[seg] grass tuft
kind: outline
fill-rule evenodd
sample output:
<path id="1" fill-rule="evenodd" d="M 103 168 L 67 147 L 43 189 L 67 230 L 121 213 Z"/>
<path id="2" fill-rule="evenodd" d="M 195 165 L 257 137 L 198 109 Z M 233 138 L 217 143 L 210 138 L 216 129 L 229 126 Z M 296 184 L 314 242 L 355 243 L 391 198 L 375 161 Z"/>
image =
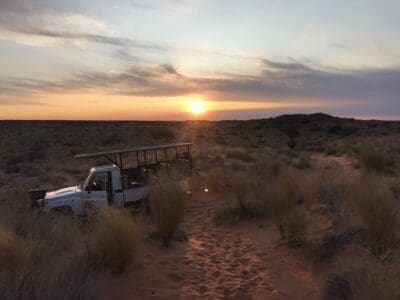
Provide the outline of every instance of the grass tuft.
<path id="1" fill-rule="evenodd" d="M 108 209 L 100 214 L 98 222 L 95 229 L 95 242 L 94 249 L 95 255 L 101 264 L 103 264 L 112 270 L 118 273 L 123 273 L 128 264 L 133 261 L 138 244 L 138 232 L 136 223 L 129 214 L 124 211 L 113 209 Z"/>
<path id="2" fill-rule="evenodd" d="M 370 174 L 363 177 L 357 182 L 353 186 L 351 195 L 353 203 L 363 225 L 367 232 L 367 238 L 373 252 L 377 254 L 397 245 L 398 239 L 399 212 L 391 191 L 388 181 L 375 175 Z"/>
<path id="3" fill-rule="evenodd" d="M 179 182 L 162 180 L 153 184 L 150 189 L 149 198 L 151 212 L 154 218 L 161 236 L 163 245 L 168 246 L 170 241 L 184 217 L 186 197 L 182 187 L 180 186 Z"/>

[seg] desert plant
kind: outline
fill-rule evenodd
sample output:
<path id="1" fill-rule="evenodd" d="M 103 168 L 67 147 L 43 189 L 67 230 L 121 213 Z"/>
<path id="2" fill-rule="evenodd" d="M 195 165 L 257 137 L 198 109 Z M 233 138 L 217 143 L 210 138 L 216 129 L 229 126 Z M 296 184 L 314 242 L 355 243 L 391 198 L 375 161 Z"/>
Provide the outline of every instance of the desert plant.
<path id="1" fill-rule="evenodd" d="M 318 178 L 316 178 L 316 184 L 318 187 L 318 199 L 323 203 L 333 206 L 341 203 L 341 201 L 345 200 L 348 194 L 348 184 L 345 180 L 342 173 L 335 169 L 333 170 L 326 170 L 319 174 Z"/>
<path id="2" fill-rule="evenodd" d="M 164 245 L 168 246 L 170 241 L 182 220 L 183 220 L 185 208 L 186 196 L 179 182 L 167 180 L 161 180 L 152 184 L 150 190 L 148 200 L 149 201 L 152 214 L 156 223 Z"/>
<path id="3" fill-rule="evenodd" d="M 6 271 L 1 274 L 0 279 L 0 291 L 1 299 L 8 300 L 26 300 L 53 299 L 68 300 L 81 299 L 85 300 L 94 299 L 94 295 L 90 287 L 93 279 L 93 269 L 84 261 L 78 259 L 65 265 L 65 261 L 55 261 L 51 260 L 51 267 L 43 265 L 32 268 L 26 268 L 16 271 Z"/>
<path id="4" fill-rule="evenodd" d="M 389 162 L 388 164 L 389 160 L 385 151 L 374 148 L 369 145 L 363 145 L 361 149 L 359 149 L 359 159 L 360 161 L 366 168 L 368 170 L 380 173 L 387 172 L 388 170 Z"/>
<path id="5" fill-rule="evenodd" d="M 386 180 L 375 175 L 370 174 L 362 177 L 353 187 L 351 196 L 357 212 L 363 225 L 367 232 L 367 239 L 374 253 L 378 253 L 384 251 L 393 246 L 397 243 L 397 235 L 399 220 L 398 209 L 392 195 L 389 184 Z"/>
<path id="6" fill-rule="evenodd" d="M 372 300 L 379 299 L 386 300 L 397 299 L 396 294 L 397 284 L 398 280 L 388 266 L 382 264 L 370 257 L 362 256 L 364 257 L 354 258 L 350 260 L 341 261 L 334 272 L 328 277 L 325 287 L 324 295 L 323 299 L 328 300 L 344 299 L 365 300 Z"/>
<path id="7" fill-rule="evenodd" d="M 297 211 L 296 203 L 301 197 L 301 193 L 298 186 L 296 185 L 291 176 L 285 174 L 280 176 L 274 184 L 268 191 L 269 214 L 279 230 L 281 238 L 286 238 L 290 240 L 297 240 L 305 234 L 306 224 L 304 217 Z"/>
<path id="8" fill-rule="evenodd" d="M 228 180 L 225 173 L 225 170 L 221 168 L 215 168 L 206 173 L 204 180 L 205 187 L 210 191 L 213 192 L 221 192 L 225 190 L 227 186 L 228 182 Z"/>
<path id="9" fill-rule="evenodd" d="M 4 228 L 0 228 L 0 270 L 16 271 L 23 268 L 27 263 L 29 258 L 29 254 L 27 251 L 27 246 L 23 239 L 19 238 L 13 231 Z"/>
<path id="10" fill-rule="evenodd" d="M 249 190 L 249 186 L 245 176 L 234 176 L 231 180 L 230 184 L 232 189 L 232 191 L 237 202 L 238 206 L 241 211 L 245 211 L 247 208 L 248 199 L 247 198 Z"/>
<path id="11" fill-rule="evenodd" d="M 249 152 L 244 149 L 231 149 L 226 151 L 226 157 L 228 158 L 235 159 L 246 162 L 250 162 L 254 161 L 254 159 L 250 154 Z"/>
<path id="12" fill-rule="evenodd" d="M 297 209 L 292 209 L 287 215 L 285 219 L 284 225 L 286 228 L 287 234 L 287 238 L 290 242 L 295 243 L 300 243 L 303 241 L 307 228 L 307 223 L 304 215 L 300 213 Z"/>
<path id="13" fill-rule="evenodd" d="M 100 263 L 108 267 L 114 271 L 120 273 L 124 272 L 127 265 L 134 259 L 137 246 L 138 246 L 138 230 L 137 225 L 130 215 L 123 211 L 115 209 L 107 209 L 100 214 L 99 217 L 98 222 L 95 227 L 95 233 L 94 254 Z"/>
<path id="14" fill-rule="evenodd" d="M 5 175 L 1 170 L 0 173 L 0 189 L 5 183 Z"/>

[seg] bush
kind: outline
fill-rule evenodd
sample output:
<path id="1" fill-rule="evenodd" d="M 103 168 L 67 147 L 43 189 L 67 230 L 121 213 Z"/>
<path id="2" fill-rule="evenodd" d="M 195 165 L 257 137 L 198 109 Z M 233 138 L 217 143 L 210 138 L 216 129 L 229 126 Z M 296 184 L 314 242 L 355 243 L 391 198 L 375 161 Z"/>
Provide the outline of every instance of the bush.
<path id="1" fill-rule="evenodd" d="M 254 179 L 250 179 L 248 175 L 244 174 L 243 176 L 234 176 L 231 180 L 229 185 L 233 194 L 233 200 L 225 203 L 218 208 L 214 216 L 214 221 L 217 223 L 224 221 L 234 222 L 249 219 L 256 217 L 265 216 L 267 212 L 265 192 L 264 186 L 260 185 L 260 180 Z"/>
<path id="2" fill-rule="evenodd" d="M 173 140 L 175 137 L 175 135 L 172 129 L 167 126 L 157 126 L 149 128 L 151 137 L 156 141 L 163 140 Z"/>
<path id="3" fill-rule="evenodd" d="M 205 187 L 211 192 L 221 192 L 225 190 L 227 186 L 228 181 L 226 177 L 226 175 L 223 169 L 219 168 L 215 168 L 211 170 L 205 175 L 204 181 Z"/>
<path id="4" fill-rule="evenodd" d="M 5 175 L 1 170 L 0 173 L 0 189 L 5 183 Z"/>
<path id="5" fill-rule="evenodd" d="M 249 152 L 243 149 L 231 149 L 226 152 L 226 156 L 227 158 L 236 159 L 245 162 L 250 162 L 254 161 L 254 159 L 249 153 Z"/>
<path id="6" fill-rule="evenodd" d="M 397 233 L 399 221 L 398 209 L 392 195 L 389 183 L 385 180 L 371 174 L 363 177 L 353 186 L 352 197 L 354 205 L 363 225 L 367 232 L 367 239 L 374 253 L 378 253 L 384 251 L 393 246 L 397 243 Z"/>
<path id="7" fill-rule="evenodd" d="M 367 300 L 377 300 L 375 299 L 386 300 L 397 299 L 396 294 L 397 280 L 387 266 L 382 265 L 368 257 L 363 257 L 341 262 L 334 273 L 329 276 L 326 283 L 323 299 L 328 300 L 344 299 Z"/>
<path id="8" fill-rule="evenodd" d="M 294 241 L 299 242 L 305 233 L 306 227 L 306 219 L 298 212 L 298 208 L 296 206 L 296 202 L 302 197 L 298 186 L 294 182 L 292 178 L 288 175 L 281 175 L 270 189 L 268 193 L 269 213 L 270 216 L 278 228 L 281 236 L 281 238 L 286 238 L 290 241 Z"/>
<path id="9" fill-rule="evenodd" d="M 3 272 L 0 277 L 0 291 L 1 299 L 20 300 L 32 300 L 47 299 L 70 300 L 80 299 L 85 300 L 94 299 L 94 296 L 90 288 L 93 277 L 93 271 L 85 261 L 78 260 L 65 266 L 65 262 L 51 260 L 51 268 L 43 266 L 35 268 L 24 269 L 12 272 L 11 271 Z"/>
<path id="10" fill-rule="evenodd" d="M 388 157 L 384 151 L 376 149 L 368 145 L 364 145 L 359 151 L 359 158 L 361 162 L 366 168 L 367 170 L 376 172 L 381 173 L 386 172 L 388 171 L 389 163 Z"/>
<path id="11" fill-rule="evenodd" d="M 319 177 L 316 181 L 318 185 L 318 198 L 321 202 L 332 206 L 335 205 L 340 204 L 340 202 L 346 199 L 348 194 L 348 186 L 346 182 L 343 177 L 343 174 L 336 170 L 332 171 L 326 171 L 321 173 Z"/>
<path id="12" fill-rule="evenodd" d="M 29 256 L 27 252 L 27 246 L 25 242 L 13 232 L 11 230 L 0 228 L 0 270 L 16 271 L 23 268 L 27 264 Z"/>
<path id="13" fill-rule="evenodd" d="M 95 238 L 94 253 L 99 262 L 110 268 L 112 270 L 119 273 L 123 272 L 128 264 L 134 259 L 137 246 L 138 246 L 138 232 L 137 225 L 130 215 L 126 212 L 115 209 L 107 209 L 99 215 L 99 218 L 95 228 Z"/>
<path id="14" fill-rule="evenodd" d="M 155 220 L 164 245 L 168 246 L 170 240 L 173 236 L 179 225 L 183 220 L 185 208 L 185 198 L 186 196 L 179 182 L 172 181 L 160 180 L 160 182 L 156 182 L 151 186 L 148 199 L 150 203 L 151 212 Z"/>

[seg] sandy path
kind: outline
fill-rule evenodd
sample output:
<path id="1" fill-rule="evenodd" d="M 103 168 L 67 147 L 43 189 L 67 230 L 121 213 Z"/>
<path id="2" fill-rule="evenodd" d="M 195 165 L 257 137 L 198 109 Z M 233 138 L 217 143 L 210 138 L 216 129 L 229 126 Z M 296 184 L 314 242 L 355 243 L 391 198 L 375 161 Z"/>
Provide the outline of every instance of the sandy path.
<path id="1" fill-rule="evenodd" d="M 158 242 L 145 242 L 139 254 L 137 261 L 128 272 L 120 276 L 105 273 L 98 281 L 98 294 L 101 299 L 185 299 L 189 298 L 206 299 L 318 299 L 318 285 L 308 270 L 308 265 L 291 249 L 281 244 L 277 230 L 270 224 L 265 225 L 258 222 L 244 222 L 234 226 L 226 225 L 217 227 L 213 224 L 212 215 L 220 200 L 218 196 L 202 193 L 193 196 L 183 227 L 189 238 L 189 242 L 173 242 L 169 249 L 160 247 Z"/>

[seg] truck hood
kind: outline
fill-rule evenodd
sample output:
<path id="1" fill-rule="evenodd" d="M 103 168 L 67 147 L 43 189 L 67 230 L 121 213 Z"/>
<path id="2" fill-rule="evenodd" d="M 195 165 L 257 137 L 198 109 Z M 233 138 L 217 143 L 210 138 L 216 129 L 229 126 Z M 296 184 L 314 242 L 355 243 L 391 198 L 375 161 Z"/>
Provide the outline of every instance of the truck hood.
<path id="1" fill-rule="evenodd" d="M 74 196 L 80 193 L 81 191 L 78 186 L 72 186 L 74 187 L 69 187 L 60 189 L 55 191 L 49 192 L 46 195 L 45 199 L 48 200 L 54 200 L 64 198 L 68 198 L 72 196 Z"/>

